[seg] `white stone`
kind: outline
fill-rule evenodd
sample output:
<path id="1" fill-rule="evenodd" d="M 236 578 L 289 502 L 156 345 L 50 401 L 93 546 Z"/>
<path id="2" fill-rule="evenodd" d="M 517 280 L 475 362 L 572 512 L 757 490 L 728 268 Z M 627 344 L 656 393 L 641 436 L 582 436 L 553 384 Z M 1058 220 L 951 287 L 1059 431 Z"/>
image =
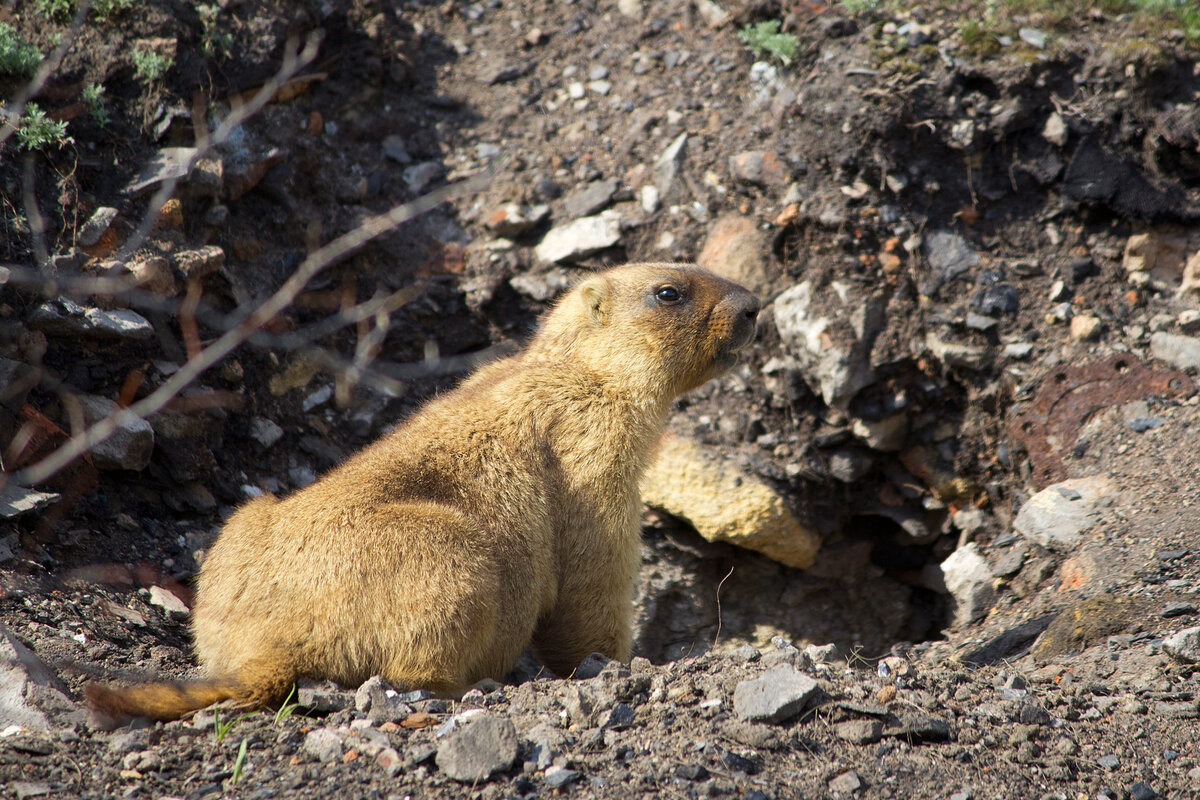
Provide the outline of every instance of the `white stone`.
<path id="1" fill-rule="evenodd" d="M 974 542 L 957 548 L 941 565 L 943 580 L 947 590 L 955 601 L 955 625 L 962 626 L 983 618 L 995 600 L 996 595 L 991 569 Z"/>
<path id="2" fill-rule="evenodd" d="M 1014 531 L 1044 548 L 1062 551 L 1069 551 L 1080 543 L 1083 532 L 1098 522 L 1103 508 L 1112 503 L 1117 488 L 1107 479 L 1099 476 L 1067 480 L 1048 487 L 1037 493 L 1022 506 L 1014 523 Z"/>
<path id="3" fill-rule="evenodd" d="M 551 229 L 535 249 L 536 256 L 544 263 L 556 263 L 585 257 L 618 243 L 621 238 L 621 221 L 618 212 L 608 210 L 598 215 L 577 219 Z"/>
<path id="4" fill-rule="evenodd" d="M 1151 354 L 1156 358 L 1167 362 L 1180 369 L 1200 368 L 1200 337 L 1172 334 L 1160 331 L 1155 333 L 1151 336 L 1150 347 Z"/>

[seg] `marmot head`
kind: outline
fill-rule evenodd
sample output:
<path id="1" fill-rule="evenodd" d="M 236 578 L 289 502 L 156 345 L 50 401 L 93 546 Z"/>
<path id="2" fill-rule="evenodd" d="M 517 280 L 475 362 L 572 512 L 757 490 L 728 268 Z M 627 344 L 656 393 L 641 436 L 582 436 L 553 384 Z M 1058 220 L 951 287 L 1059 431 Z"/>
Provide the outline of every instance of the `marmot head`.
<path id="1" fill-rule="evenodd" d="M 667 400 L 696 387 L 734 366 L 739 352 L 754 338 L 760 301 L 744 287 L 690 264 L 642 263 L 615 268 L 590 277 L 568 292 L 547 316 L 531 350 L 568 358 L 601 374 L 612 375 L 632 389 L 647 392 Z"/>

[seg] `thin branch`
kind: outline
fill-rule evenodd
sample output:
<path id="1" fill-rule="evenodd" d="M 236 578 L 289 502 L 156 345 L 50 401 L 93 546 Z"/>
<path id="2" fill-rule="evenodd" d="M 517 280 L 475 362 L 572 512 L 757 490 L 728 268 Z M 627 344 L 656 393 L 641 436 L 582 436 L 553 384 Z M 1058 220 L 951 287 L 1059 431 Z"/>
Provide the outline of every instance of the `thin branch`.
<path id="1" fill-rule="evenodd" d="M 290 305 L 309 281 L 324 269 L 351 254 L 373 239 L 403 223 L 435 208 L 443 202 L 483 190 L 491 179 L 494 170 L 490 169 L 469 179 L 449 185 L 369 219 L 358 227 L 312 253 L 277 291 L 235 327 L 190 359 L 156 390 L 141 400 L 101 420 L 69 441 L 45 459 L 17 473 L 14 477 L 20 485 L 35 485 L 49 478 L 82 454 L 110 437 L 123 425 L 145 417 L 159 410 L 203 372 L 223 359 L 266 323 Z"/>

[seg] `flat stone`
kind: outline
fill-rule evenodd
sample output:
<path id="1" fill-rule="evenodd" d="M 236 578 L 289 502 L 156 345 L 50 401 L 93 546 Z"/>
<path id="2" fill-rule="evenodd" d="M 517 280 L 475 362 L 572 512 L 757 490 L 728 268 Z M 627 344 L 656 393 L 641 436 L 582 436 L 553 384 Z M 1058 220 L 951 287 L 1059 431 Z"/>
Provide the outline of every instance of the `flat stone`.
<path id="1" fill-rule="evenodd" d="M 174 254 L 174 260 L 177 267 L 186 279 L 193 280 L 200 280 L 218 271 L 224 266 L 226 257 L 224 250 L 216 245 L 208 245 L 197 249 L 180 251 Z"/>
<path id="2" fill-rule="evenodd" d="M 95 466 L 102 470 L 122 470 L 139 471 L 148 466 L 154 450 L 155 441 L 154 432 L 149 422 L 134 416 L 122 421 L 112 436 L 94 446 L 90 452 Z M 91 395 L 78 395 L 86 423 L 91 426 L 106 418 L 122 413 L 123 409 L 107 398 Z"/>
<path id="3" fill-rule="evenodd" d="M 613 179 L 593 181 L 563 200 L 564 209 L 569 217 L 573 219 L 590 216 L 608 207 L 619 186 L 618 182 Z"/>
<path id="4" fill-rule="evenodd" d="M 29 731 L 47 731 L 62 725 L 70 725 L 86 716 L 66 695 L 66 687 L 37 655 L 22 643 L 4 626 L 0 624 L 0 730 L 5 730 L 12 726 Z"/>
<path id="5" fill-rule="evenodd" d="M 1120 764 L 1120 760 L 1118 756 L 1114 754 L 1110 754 L 1099 757 L 1097 760 L 1097 764 L 1103 768 L 1109 770 L 1116 769 Z"/>
<path id="6" fill-rule="evenodd" d="M 535 249 L 536 257 L 544 263 L 555 263 L 574 260 L 586 257 L 616 244 L 621 240 L 621 225 L 620 217 L 616 212 L 609 210 L 595 216 L 580 218 L 553 228 L 547 232 L 541 243 Z"/>
<path id="7" fill-rule="evenodd" d="M 550 207 L 545 204 L 526 206 L 515 203 L 508 203 L 487 216 L 484 223 L 498 235 L 510 239 L 519 237 L 531 231 L 546 221 L 550 215 Z"/>
<path id="8" fill-rule="evenodd" d="M 272 447 L 284 434 L 283 429 L 273 421 L 262 417 L 256 417 L 250 421 L 250 436 L 265 449 Z"/>
<path id="9" fill-rule="evenodd" d="M 1104 507 L 1109 504 L 1116 490 L 1110 481 L 1100 476 L 1073 479 L 1049 486 L 1036 494 L 1022 506 L 1014 522 L 1014 530 L 1027 539 L 1049 549 L 1064 551 L 1074 549 L 1081 540 L 1083 532 L 1098 522 Z"/>
<path id="10" fill-rule="evenodd" d="M 170 616 L 176 619 L 187 619 L 190 614 L 190 609 L 177 595 L 160 586 L 154 585 L 149 588 L 149 603 L 162 609 Z"/>
<path id="11" fill-rule="evenodd" d="M 445 173 L 445 168 L 440 162 L 430 161 L 413 165 L 405 169 L 402 176 L 405 183 L 413 194 L 421 194 Z"/>
<path id="12" fill-rule="evenodd" d="M 555 765 L 551 765 L 545 769 L 544 778 L 547 785 L 555 789 L 560 789 L 583 776 L 578 771 Z"/>
<path id="13" fill-rule="evenodd" d="M 644 503 L 686 520 L 708 541 L 725 542 L 756 551 L 789 566 L 803 568 L 811 567 L 821 542 L 819 535 L 802 524 L 793 514 L 782 496 L 773 488 L 732 460 L 720 460 L 691 440 L 668 435 L 662 440 L 655 459 L 643 477 L 640 494 Z"/>
<path id="14" fill-rule="evenodd" d="M 33 511 L 37 511 L 52 503 L 59 498 L 58 494 L 39 491 L 19 486 L 10 480 L 0 488 L 0 518 L 11 519 Z"/>
<path id="15" fill-rule="evenodd" d="M 117 208 L 103 206 L 96 209 L 78 233 L 77 240 L 80 245 L 87 247 L 94 246 L 108 230 L 118 214 Z"/>
<path id="16" fill-rule="evenodd" d="M 312 686 L 302 686 L 297 690 L 296 701 L 300 707 L 320 713 L 332 713 L 354 707 L 355 703 L 355 694 L 335 688 L 333 684 L 327 682 Z"/>
<path id="17" fill-rule="evenodd" d="M 480 716 L 447 736 L 437 749 L 436 764 L 448 777 L 461 782 L 470 783 L 488 780 L 492 775 L 509 769 L 516 760 L 518 752 L 518 742 L 516 728 L 510 720 L 493 716 Z"/>
<path id="18" fill-rule="evenodd" d="M 1163 639 L 1163 650 L 1175 660 L 1186 663 L 1200 663 L 1200 626 L 1183 629 Z"/>
<path id="19" fill-rule="evenodd" d="M 787 186 L 791 181 L 793 176 L 790 168 L 774 151 L 746 151 L 732 156 L 729 161 L 730 171 L 740 182 L 763 186 Z"/>
<path id="20" fill-rule="evenodd" d="M 840 774 L 828 782 L 828 788 L 835 794 L 850 794 L 860 789 L 863 784 L 857 773 L 852 770 Z"/>
<path id="21" fill-rule="evenodd" d="M 129 309 L 116 309 L 108 311 L 92 307 L 85 307 L 65 298 L 59 298 L 39 305 L 29 317 L 29 326 L 50 335 L 113 340 L 145 341 L 153 337 L 154 329 L 150 322 L 139 314 Z"/>
<path id="22" fill-rule="evenodd" d="M 950 723 L 945 720 L 934 717 L 922 715 L 910 715 L 901 717 L 898 724 L 884 729 L 884 735 L 901 738 L 914 742 L 945 741 L 950 738 L 951 730 Z"/>
<path id="23" fill-rule="evenodd" d="M 1200 368 L 1200 337 L 1186 336 L 1159 331 L 1151 335 L 1150 352 L 1156 358 L 1166 362 L 1180 369 Z"/>
<path id="24" fill-rule="evenodd" d="M 807 703 L 817 692 L 819 687 L 815 680 L 791 666 L 784 664 L 772 668 L 759 677 L 742 681 L 734 689 L 734 713 L 740 719 L 755 722 L 782 722 L 799 714 Z"/>
<path id="25" fill-rule="evenodd" d="M 979 263 L 979 256 L 965 238 L 951 230 L 937 230 L 925 237 L 923 244 L 924 254 L 932 269 L 929 277 L 925 279 L 920 287 L 921 293 L 930 297 L 945 283 L 968 271 Z"/>
<path id="26" fill-rule="evenodd" d="M 51 794 L 52 788 L 49 784 L 41 782 L 23 781 L 15 781 L 10 785 L 15 794 L 17 800 L 26 800 L 26 798 L 33 798 Z"/>
<path id="27" fill-rule="evenodd" d="M 859 745 L 878 742 L 882 738 L 883 724 L 877 720 L 853 720 L 836 724 L 834 733 L 841 739 Z"/>
<path id="28" fill-rule="evenodd" d="M 134 194 L 144 191 L 165 180 L 185 178 L 188 174 L 193 160 L 198 152 L 198 148 L 190 147 L 164 147 L 150 159 L 138 174 L 130 182 L 123 191 L 128 194 Z"/>

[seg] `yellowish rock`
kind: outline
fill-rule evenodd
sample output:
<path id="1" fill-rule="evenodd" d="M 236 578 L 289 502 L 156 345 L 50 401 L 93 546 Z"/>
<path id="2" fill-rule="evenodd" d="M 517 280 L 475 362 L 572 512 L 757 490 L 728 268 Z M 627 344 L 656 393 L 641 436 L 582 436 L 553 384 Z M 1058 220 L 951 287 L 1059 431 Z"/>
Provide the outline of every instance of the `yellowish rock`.
<path id="1" fill-rule="evenodd" d="M 756 551 L 788 566 L 806 568 L 812 564 L 820 545 L 820 537 L 795 518 L 782 499 L 770 486 L 731 463 L 719 460 L 692 441 L 669 435 L 663 439 L 655 459 L 643 479 L 641 488 L 643 502 L 687 521 L 708 541 L 725 542 Z"/>

